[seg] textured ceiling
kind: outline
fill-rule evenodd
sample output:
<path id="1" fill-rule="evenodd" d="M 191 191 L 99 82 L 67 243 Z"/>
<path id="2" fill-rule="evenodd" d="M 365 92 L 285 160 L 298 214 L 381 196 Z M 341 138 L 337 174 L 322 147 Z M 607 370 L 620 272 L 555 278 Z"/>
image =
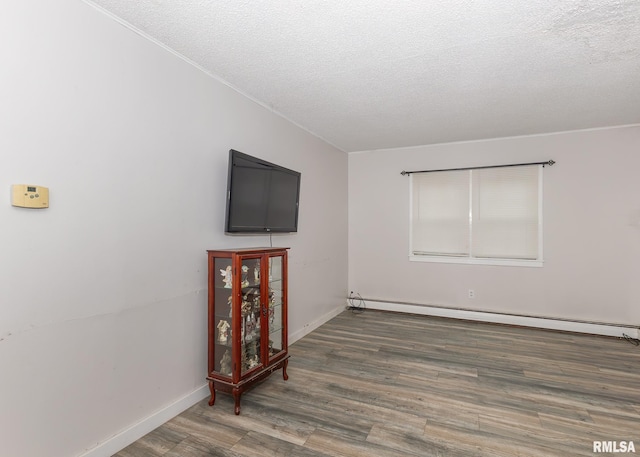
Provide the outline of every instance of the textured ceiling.
<path id="1" fill-rule="evenodd" d="M 640 123 L 640 0 L 407 0 L 308 0 L 304 1 L 282 0 L 94 0 L 90 1 L 193 62 L 246 95 L 346 152 Z"/>

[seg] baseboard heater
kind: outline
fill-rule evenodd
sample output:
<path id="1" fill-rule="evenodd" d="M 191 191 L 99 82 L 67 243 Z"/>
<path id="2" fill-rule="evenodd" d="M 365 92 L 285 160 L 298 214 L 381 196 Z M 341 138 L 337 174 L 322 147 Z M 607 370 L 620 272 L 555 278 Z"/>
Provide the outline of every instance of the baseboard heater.
<path id="1" fill-rule="evenodd" d="M 623 324 L 605 323 L 599 322 L 579 321 L 549 317 L 531 316 L 482 311 L 411 303 L 394 302 L 363 298 L 367 309 L 398 312 L 449 318 L 522 326 L 581 333 L 618 337 L 622 338 L 625 334 L 634 339 L 640 338 L 640 328 Z"/>

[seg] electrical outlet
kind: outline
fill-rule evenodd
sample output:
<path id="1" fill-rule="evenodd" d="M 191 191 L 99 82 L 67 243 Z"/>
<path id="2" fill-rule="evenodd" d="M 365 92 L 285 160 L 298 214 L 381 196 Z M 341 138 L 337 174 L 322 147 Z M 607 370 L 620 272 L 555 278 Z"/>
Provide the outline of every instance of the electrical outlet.
<path id="1" fill-rule="evenodd" d="M 468 298 L 473 299 L 475 298 L 475 291 L 473 289 L 469 289 L 468 292 Z"/>

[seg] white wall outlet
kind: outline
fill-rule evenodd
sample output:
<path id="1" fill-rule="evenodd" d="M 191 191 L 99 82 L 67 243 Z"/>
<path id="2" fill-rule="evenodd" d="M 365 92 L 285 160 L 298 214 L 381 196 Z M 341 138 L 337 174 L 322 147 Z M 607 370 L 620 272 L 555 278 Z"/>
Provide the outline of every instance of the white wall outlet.
<path id="1" fill-rule="evenodd" d="M 468 298 L 473 299 L 475 298 L 475 291 L 473 289 L 469 289 L 468 292 Z"/>

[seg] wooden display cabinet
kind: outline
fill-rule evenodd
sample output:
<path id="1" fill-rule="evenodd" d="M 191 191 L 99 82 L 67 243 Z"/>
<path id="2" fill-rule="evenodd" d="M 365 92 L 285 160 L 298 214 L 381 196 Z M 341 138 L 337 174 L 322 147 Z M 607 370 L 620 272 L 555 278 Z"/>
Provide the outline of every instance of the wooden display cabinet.
<path id="1" fill-rule="evenodd" d="M 284 381 L 288 379 L 286 371 L 288 361 L 287 294 L 287 248 L 244 248 L 246 249 L 208 250 L 208 379 L 211 396 L 209 405 L 213 406 L 217 390 L 232 394 L 235 401 L 235 415 L 240 414 L 240 398 L 243 392 L 264 379 L 274 371 L 282 368 Z"/>

